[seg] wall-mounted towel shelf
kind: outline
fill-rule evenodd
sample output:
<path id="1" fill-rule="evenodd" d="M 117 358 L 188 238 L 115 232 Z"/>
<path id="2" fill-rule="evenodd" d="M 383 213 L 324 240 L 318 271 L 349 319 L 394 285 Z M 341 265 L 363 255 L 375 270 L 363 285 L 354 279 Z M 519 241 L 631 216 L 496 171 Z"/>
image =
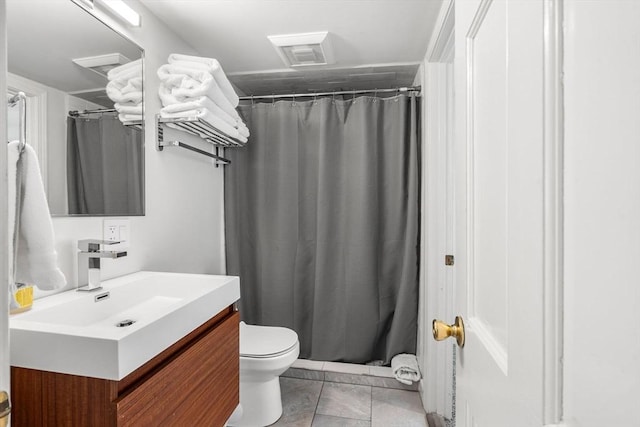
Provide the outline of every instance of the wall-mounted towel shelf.
<path id="1" fill-rule="evenodd" d="M 71 117 L 79 117 L 100 114 L 100 115 L 105 114 L 118 113 L 117 109 L 113 108 L 102 109 L 86 110 L 81 111 L 77 110 L 72 110 L 67 113 Z M 143 122 L 142 120 L 132 120 L 128 121 L 120 121 L 124 126 L 142 130 Z"/>
<path id="2" fill-rule="evenodd" d="M 157 149 L 161 151 L 168 146 L 185 148 L 189 150 L 212 158 L 216 160 L 216 168 L 220 163 L 224 165 L 232 163 L 231 161 L 219 155 L 219 148 L 243 147 L 246 143 L 226 135 L 208 123 L 198 118 L 163 118 L 156 114 L 157 140 Z M 215 154 L 200 149 L 184 143 L 180 141 L 164 141 L 164 125 L 199 137 L 213 145 L 215 149 Z"/>

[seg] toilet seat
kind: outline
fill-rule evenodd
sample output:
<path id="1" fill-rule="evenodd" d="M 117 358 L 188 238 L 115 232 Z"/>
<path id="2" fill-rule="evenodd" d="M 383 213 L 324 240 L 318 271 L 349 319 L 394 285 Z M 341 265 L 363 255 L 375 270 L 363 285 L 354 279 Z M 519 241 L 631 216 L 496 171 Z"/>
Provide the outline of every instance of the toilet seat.
<path id="1" fill-rule="evenodd" d="M 298 337 L 296 333 L 288 328 L 267 326 L 262 326 L 248 325 L 240 321 L 240 337 L 239 348 L 241 357 L 258 358 L 267 358 L 276 357 L 288 353 L 298 345 Z"/>

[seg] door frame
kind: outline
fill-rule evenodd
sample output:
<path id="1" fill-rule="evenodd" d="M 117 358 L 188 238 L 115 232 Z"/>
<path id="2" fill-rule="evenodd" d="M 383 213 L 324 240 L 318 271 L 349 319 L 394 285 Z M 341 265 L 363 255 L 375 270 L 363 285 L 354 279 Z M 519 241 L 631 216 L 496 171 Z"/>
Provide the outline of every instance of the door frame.
<path id="1" fill-rule="evenodd" d="M 543 323 L 543 421 L 546 426 L 561 425 L 563 417 L 563 365 L 562 361 L 564 349 L 564 266 L 563 262 L 564 242 L 563 216 L 564 114 L 563 79 L 563 0 L 544 0 L 544 73 L 543 77 L 544 91 L 544 244 L 544 269 L 543 300 L 544 304 Z"/>
<path id="2" fill-rule="evenodd" d="M 446 205 L 447 196 L 442 194 L 442 183 L 451 182 L 445 173 L 453 168 L 446 160 L 451 158 L 455 136 L 448 131 L 455 129 L 453 114 L 442 114 L 456 100 L 447 98 L 447 85 L 453 85 L 453 78 L 447 74 L 446 65 L 452 56 L 455 25 L 455 0 L 444 0 L 423 65 L 423 167 L 422 196 L 423 204 L 421 242 L 421 280 L 424 291 L 420 301 L 422 307 L 420 321 L 423 332 L 419 338 L 419 349 L 426 379 L 422 380 L 420 389 L 425 410 L 443 415 L 447 418 L 455 418 L 455 376 L 452 346 L 434 343 L 429 334 L 431 319 L 438 318 L 451 322 L 456 314 L 454 290 L 446 288 L 447 274 L 455 275 L 455 265 L 448 274 L 444 266 L 443 254 L 455 254 L 455 229 L 451 235 L 454 240 L 449 243 L 447 233 L 439 233 L 440 227 L 448 227 L 443 215 L 456 215 L 454 209 Z M 545 427 L 563 426 L 563 363 L 564 340 L 563 201 L 563 169 L 564 135 L 563 98 L 563 0 L 543 0 L 544 16 L 544 174 L 544 246 L 544 280 L 542 287 L 544 305 L 543 322 L 543 420 Z M 450 185 L 445 189 L 452 192 L 449 197 L 454 198 L 456 188 Z M 448 163 L 448 168 L 437 167 Z M 482 0 L 488 4 L 493 0 Z"/>
<path id="3" fill-rule="evenodd" d="M 454 108 L 453 100 L 454 81 L 453 68 L 454 46 L 454 0 L 444 0 L 422 67 L 423 117 L 422 183 L 421 254 L 421 280 L 422 285 L 420 319 L 419 356 L 423 369 L 423 378 L 420 387 L 424 408 L 429 413 L 434 412 L 450 419 L 454 418 L 453 407 L 455 389 L 453 373 L 453 345 L 435 343 L 431 336 L 431 321 L 435 318 L 450 320 L 454 317 L 453 268 L 444 264 L 445 254 L 453 254 L 454 230 L 453 175 L 453 120 Z"/>
<path id="4" fill-rule="evenodd" d="M 0 224 L 4 224 L 0 229 L 0 247 L 4 256 L 0 257 L 0 374 L 0 389 L 9 392 L 10 386 L 9 351 L 9 257 L 8 244 L 9 240 L 8 229 L 7 176 L 7 148 L 0 150 Z M 7 67 L 6 6 L 5 1 L 0 1 L 0 40 L 4 41 L 0 45 L 0 89 L 0 93 L 7 93 Z M 6 97 L 3 96 L 3 100 L 0 104 L 0 135 L 4 135 L 2 139 L 7 140 L 7 108 Z"/>

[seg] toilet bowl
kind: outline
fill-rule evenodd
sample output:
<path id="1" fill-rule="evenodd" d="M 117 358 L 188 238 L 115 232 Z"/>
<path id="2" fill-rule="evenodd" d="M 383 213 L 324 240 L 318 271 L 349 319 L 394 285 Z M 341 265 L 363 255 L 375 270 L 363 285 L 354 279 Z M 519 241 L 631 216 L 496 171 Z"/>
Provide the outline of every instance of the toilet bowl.
<path id="1" fill-rule="evenodd" d="M 237 412 L 228 422 L 228 426 L 241 427 L 263 427 L 271 424 L 278 420 L 282 414 L 282 404 L 279 377 L 284 372 L 292 365 L 299 355 L 299 343 L 297 334 L 292 330 L 280 327 L 260 326 L 248 325 L 240 321 L 240 405 L 242 410 Z"/>

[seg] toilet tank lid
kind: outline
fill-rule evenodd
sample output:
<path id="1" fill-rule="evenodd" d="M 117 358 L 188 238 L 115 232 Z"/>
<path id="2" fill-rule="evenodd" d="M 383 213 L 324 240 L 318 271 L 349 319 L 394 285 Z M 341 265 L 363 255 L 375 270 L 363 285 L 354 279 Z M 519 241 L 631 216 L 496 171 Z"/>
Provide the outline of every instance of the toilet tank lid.
<path id="1" fill-rule="evenodd" d="M 240 321 L 240 339 L 239 348 L 241 356 L 258 357 L 267 357 L 277 355 L 286 352 L 295 346 L 298 341 L 298 336 L 294 331 L 287 328 L 280 327 L 248 325 Z"/>

